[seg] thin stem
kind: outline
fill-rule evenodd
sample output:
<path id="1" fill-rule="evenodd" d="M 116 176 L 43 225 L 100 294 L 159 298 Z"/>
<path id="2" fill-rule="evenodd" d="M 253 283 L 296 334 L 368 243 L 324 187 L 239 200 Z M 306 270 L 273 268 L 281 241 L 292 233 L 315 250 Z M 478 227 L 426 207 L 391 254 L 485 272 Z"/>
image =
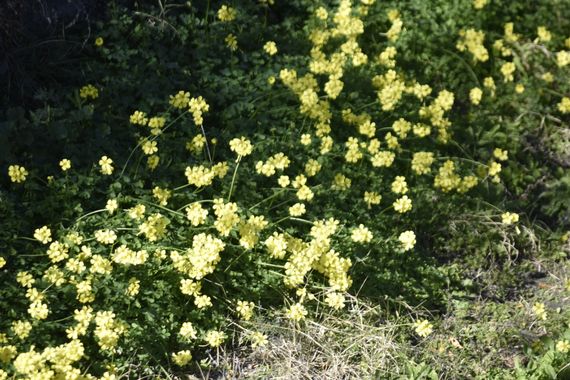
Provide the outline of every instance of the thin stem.
<path id="1" fill-rule="evenodd" d="M 210 163 L 212 163 L 213 162 L 212 155 L 209 148 L 208 138 L 207 137 L 203 125 L 201 125 L 201 130 L 205 139 L 206 144 L 206 148 L 208 156 Z"/>
<path id="2" fill-rule="evenodd" d="M 237 170 L 239 166 L 241 160 L 241 156 L 238 156 L 237 163 L 233 174 L 228 197 L 228 202 L 230 201 L 233 190 L 234 185 L 237 173 Z"/>
<path id="3" fill-rule="evenodd" d="M 277 192 L 271 196 L 262 200 L 249 208 L 248 210 L 250 211 L 254 208 L 267 201 L 272 199 L 276 197 L 285 191 L 284 189 L 279 189 L 281 190 Z"/>
<path id="4" fill-rule="evenodd" d="M 76 221 L 77 222 L 86 217 L 99 213 L 107 211 L 106 209 L 98 209 L 100 210 L 96 210 L 83 215 L 77 218 Z"/>

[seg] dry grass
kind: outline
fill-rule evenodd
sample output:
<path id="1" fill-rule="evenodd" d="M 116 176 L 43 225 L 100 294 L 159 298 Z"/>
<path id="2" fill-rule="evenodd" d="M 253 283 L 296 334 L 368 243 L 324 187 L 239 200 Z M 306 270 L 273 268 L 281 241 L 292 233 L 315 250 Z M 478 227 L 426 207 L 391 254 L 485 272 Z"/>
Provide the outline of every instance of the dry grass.
<path id="1" fill-rule="evenodd" d="M 399 373 L 403 371 L 401 357 L 405 347 L 400 343 L 402 327 L 409 328 L 409 318 L 393 317 L 399 313 L 390 310 L 392 318 L 389 322 L 386 318 L 388 311 L 385 306 L 372 306 L 355 297 L 349 297 L 345 310 L 336 314 L 322 311 L 301 326 L 295 326 L 278 313 L 273 313 L 274 321 L 260 320 L 253 323 L 257 331 L 263 332 L 269 336 L 269 342 L 267 346 L 253 350 L 243 347 L 232 351 L 220 351 L 210 357 L 212 367 L 216 371 L 204 372 L 195 378 L 207 379 L 233 378 L 246 379 L 278 379 L 282 380 L 313 379 L 367 379 L 378 378 L 385 374 Z M 398 304 L 402 312 L 409 314 L 412 310 L 403 304 Z M 243 342 L 233 342 L 237 345 Z"/>

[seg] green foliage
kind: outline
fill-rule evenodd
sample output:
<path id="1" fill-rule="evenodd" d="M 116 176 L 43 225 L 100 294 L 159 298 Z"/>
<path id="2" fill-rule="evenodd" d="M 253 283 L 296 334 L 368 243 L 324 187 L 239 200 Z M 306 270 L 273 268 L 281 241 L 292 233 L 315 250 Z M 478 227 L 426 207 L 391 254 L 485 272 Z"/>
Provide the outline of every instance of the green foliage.
<path id="1" fill-rule="evenodd" d="M 347 290 L 372 300 L 387 297 L 445 313 L 452 303 L 477 295 L 511 300 L 538 256 L 561 261 L 566 259 L 560 236 L 569 224 L 568 113 L 562 105 L 569 90 L 568 67 L 555 54 L 569 48 L 566 34 L 569 17 L 566 7 L 531 3 L 495 1 L 478 11 L 470 1 L 354 2 L 298 2 L 239 2 L 225 12 L 221 2 L 139 4 L 130 10 L 112 2 L 66 81 L 33 93 L 34 106 L 26 108 L 7 102 L 0 126 L 0 168 L 10 175 L 1 177 L 0 208 L 7 217 L 0 221 L 2 256 L 7 262 L 2 270 L 0 341 L 6 372 L 65 371 L 76 365 L 102 377 L 134 362 L 147 366 L 183 367 L 190 362 L 187 349 L 199 360 L 225 340 L 216 333 L 242 335 L 257 345 L 262 341 L 248 323 L 253 310 L 284 307 L 295 328 L 322 300 L 329 308 L 342 308 Z M 526 352 L 530 360 L 516 369 L 550 376 L 564 364 L 554 345 L 545 343 L 542 350 Z M 36 369 L 26 369 L 24 353 L 54 347 L 70 356 L 65 342 L 79 340 L 86 353 L 76 360 L 51 359 L 45 350 Z M 423 360 L 406 365 L 408 378 L 437 378 L 437 371 Z M 182 338 L 185 321 L 196 329 L 197 337 Z M 535 37 L 539 26 L 548 27 L 553 39 Z M 31 322 L 30 336 L 13 324 Z M 506 22 L 514 22 L 515 38 L 504 31 Z M 263 47 L 269 40 L 276 43 L 277 54 Z M 513 79 L 504 72 L 513 63 Z M 61 160 L 70 159 L 71 169 L 65 168 Z M 475 59 L 485 49 L 488 59 Z M 492 318 L 508 316 L 503 310 Z"/>

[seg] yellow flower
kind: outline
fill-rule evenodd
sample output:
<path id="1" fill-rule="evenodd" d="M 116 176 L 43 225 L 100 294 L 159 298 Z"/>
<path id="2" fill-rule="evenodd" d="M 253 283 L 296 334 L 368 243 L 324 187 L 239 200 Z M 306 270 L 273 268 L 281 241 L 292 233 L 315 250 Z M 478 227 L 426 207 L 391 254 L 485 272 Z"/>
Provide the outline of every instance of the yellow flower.
<path id="1" fill-rule="evenodd" d="M 297 203 L 295 204 L 289 208 L 289 214 L 294 217 L 302 216 L 306 212 L 306 208 L 304 204 L 302 203 Z"/>
<path id="2" fill-rule="evenodd" d="M 343 294 L 334 292 L 327 294 L 327 295 L 325 299 L 325 303 L 330 307 L 334 309 L 339 310 L 343 308 L 345 304 L 345 298 Z"/>
<path id="3" fill-rule="evenodd" d="M 118 203 L 116 199 L 109 199 L 107 202 L 105 207 L 107 211 L 111 214 L 112 214 L 116 211 L 118 207 Z"/>
<path id="4" fill-rule="evenodd" d="M 95 46 L 100 47 L 104 44 L 104 39 L 101 37 L 97 37 L 95 40 Z"/>
<path id="5" fill-rule="evenodd" d="M 46 244 L 52 241 L 51 232 L 51 230 L 46 226 L 44 226 L 34 231 L 34 238 L 38 240 L 44 244 Z"/>
<path id="6" fill-rule="evenodd" d="M 515 223 L 519 221 L 519 215 L 515 213 L 507 212 L 506 212 L 501 215 L 502 221 L 503 224 L 508 225 Z"/>
<path id="7" fill-rule="evenodd" d="M 4 267 L 6 263 L 6 259 L 4 257 L 0 256 L 0 269 Z"/>
<path id="8" fill-rule="evenodd" d="M 189 350 L 183 350 L 172 354 L 172 358 L 174 363 L 179 366 L 184 366 L 188 364 L 191 360 L 192 356 Z"/>
<path id="9" fill-rule="evenodd" d="M 557 342 L 556 346 L 556 350 L 562 353 L 568 353 L 570 350 L 570 342 L 566 339 L 565 339 Z"/>
<path id="10" fill-rule="evenodd" d="M 278 50 L 275 42 L 273 41 L 269 41 L 267 42 L 266 42 L 263 48 L 268 55 L 272 56 L 276 54 Z"/>
<path id="11" fill-rule="evenodd" d="M 223 22 L 228 22 L 233 21 L 236 17 L 237 13 L 235 9 L 226 5 L 222 5 L 220 9 L 218 10 L 217 15 L 219 20 Z"/>
<path id="12" fill-rule="evenodd" d="M 291 305 L 291 306 L 286 312 L 286 317 L 290 319 L 295 321 L 299 321 L 305 318 L 308 313 L 304 306 L 299 303 L 298 303 Z"/>
<path id="13" fill-rule="evenodd" d="M 411 210 L 412 208 L 412 203 L 411 199 L 409 199 L 407 195 L 404 195 L 404 196 L 396 200 L 393 204 L 394 210 L 400 213 L 405 213 Z"/>
<path id="14" fill-rule="evenodd" d="M 139 293 L 140 287 L 140 280 L 139 280 L 135 278 L 131 278 L 129 281 L 129 284 L 126 290 L 126 294 L 129 296 L 133 297 L 135 296 Z"/>
<path id="15" fill-rule="evenodd" d="M 420 320 L 415 322 L 414 321 L 413 327 L 415 328 L 415 332 L 421 337 L 426 337 L 432 333 L 433 331 L 433 325 L 427 320 Z"/>
<path id="16" fill-rule="evenodd" d="M 97 88 L 92 85 L 88 84 L 90 85 L 83 86 L 80 90 L 79 96 L 83 99 L 87 99 L 90 98 L 95 99 L 99 96 L 99 92 Z"/>
<path id="17" fill-rule="evenodd" d="M 226 46 L 232 51 L 233 51 L 237 50 L 238 46 L 237 43 L 237 39 L 235 35 L 230 33 L 230 34 L 227 35 L 225 39 Z"/>
<path id="18" fill-rule="evenodd" d="M 148 119 L 146 113 L 145 113 L 141 111 L 135 111 L 130 117 L 130 123 L 145 126 L 148 124 Z"/>
<path id="19" fill-rule="evenodd" d="M 262 347 L 268 344 L 268 336 L 260 332 L 252 332 L 254 333 L 250 334 L 249 339 L 251 343 L 252 348 L 261 347 Z"/>
<path id="20" fill-rule="evenodd" d="M 360 242 L 365 243 L 369 242 L 373 239 L 373 235 L 371 231 L 366 227 L 362 224 L 360 224 L 359 227 L 352 230 L 351 239 L 355 242 Z"/>
<path id="21" fill-rule="evenodd" d="M 550 32 L 544 26 L 540 26 L 537 28 L 537 32 L 538 38 L 541 42 L 547 42 L 551 41 L 552 36 Z"/>
<path id="22" fill-rule="evenodd" d="M 211 298 L 209 296 L 205 295 L 200 295 L 195 297 L 194 303 L 198 309 L 202 309 L 207 308 L 212 306 Z"/>
<path id="23" fill-rule="evenodd" d="M 547 312 L 545 308 L 545 304 L 543 303 L 538 303 L 538 302 L 533 305 L 532 310 L 538 319 L 546 320 L 547 318 Z"/>
<path id="24" fill-rule="evenodd" d="M 235 138 L 231 140 L 229 144 L 230 146 L 230 150 L 238 154 L 238 157 L 243 157 L 248 155 L 251 154 L 252 150 L 253 150 L 253 146 L 249 140 L 244 137 L 240 137 L 242 138 Z"/>
<path id="25" fill-rule="evenodd" d="M 101 243 L 109 245 L 114 243 L 116 241 L 117 237 L 116 233 L 114 231 L 107 229 L 103 229 L 95 231 L 94 235 L 96 240 Z"/>
<path id="26" fill-rule="evenodd" d="M 484 41 L 485 35 L 483 31 L 479 31 L 474 29 L 469 29 L 467 30 L 461 30 L 459 34 L 460 34 L 460 38 L 456 46 L 457 50 L 463 51 L 467 50 L 473 55 L 473 59 L 476 63 L 478 61 L 485 62 L 488 60 L 489 56 L 488 52 L 484 45 Z"/>
<path id="27" fill-rule="evenodd" d="M 508 160 L 508 152 L 507 150 L 503 150 L 499 148 L 495 148 L 493 152 L 493 156 L 497 159 L 501 161 L 505 161 Z"/>
<path id="28" fill-rule="evenodd" d="M 403 194 L 407 193 L 408 189 L 407 184 L 405 177 L 401 176 L 397 176 L 391 185 L 392 192 L 396 193 L 397 194 Z"/>
<path id="29" fill-rule="evenodd" d="M 471 103 L 475 105 L 479 105 L 480 102 L 482 97 L 482 91 L 481 89 L 476 87 L 470 90 L 470 94 L 469 95 Z"/>
<path id="30" fill-rule="evenodd" d="M 239 315 L 246 321 L 250 320 L 253 315 L 255 305 L 253 302 L 249 301 L 250 302 L 246 301 L 239 300 L 237 303 L 236 310 Z"/>
<path id="31" fill-rule="evenodd" d="M 10 165 L 8 169 L 8 173 L 10 178 L 13 183 L 20 183 L 25 181 L 28 174 L 29 174 L 27 170 L 23 167 L 18 165 Z"/>
<path id="32" fill-rule="evenodd" d="M 514 77 L 513 76 L 514 71 L 515 73 L 516 68 L 515 64 L 512 62 L 507 62 L 502 65 L 500 70 L 504 77 L 504 82 L 508 82 L 513 81 Z"/>
<path id="33" fill-rule="evenodd" d="M 68 159 L 62 159 L 59 163 L 60 166 L 62 171 L 66 171 L 70 169 L 71 167 L 71 161 Z"/>
<path id="34" fill-rule="evenodd" d="M 316 17 L 321 20 L 326 20 L 328 17 L 328 13 L 326 9 L 325 8 L 321 6 L 315 12 Z"/>
<path id="35" fill-rule="evenodd" d="M 485 7 L 488 1 L 489 0 L 473 0 L 473 7 L 478 10 L 479 10 Z"/>
<path id="36" fill-rule="evenodd" d="M 196 339 L 197 337 L 197 332 L 191 322 L 184 322 L 181 327 L 179 334 L 186 340 Z"/>
<path id="37" fill-rule="evenodd" d="M 367 190 L 364 194 L 364 200 L 367 204 L 369 209 L 370 207 L 371 209 L 371 205 L 376 205 L 380 203 L 382 198 L 383 197 L 379 194 L 375 192 L 367 192 Z"/>
<path id="38" fill-rule="evenodd" d="M 106 156 L 104 156 L 99 160 L 100 172 L 105 175 L 110 175 L 113 173 L 114 169 L 112 165 L 113 164 L 113 160 Z"/>
<path id="39" fill-rule="evenodd" d="M 205 339 L 208 344 L 212 347 L 218 347 L 223 343 L 227 336 L 224 332 L 220 331 L 213 330 L 209 330 L 206 334 Z"/>
<path id="40" fill-rule="evenodd" d="M 416 236 L 414 232 L 412 231 L 406 231 L 402 233 L 399 236 L 398 240 L 401 242 L 403 250 L 406 251 L 413 249 L 416 243 Z"/>
<path id="41" fill-rule="evenodd" d="M 566 113 L 570 113 L 570 98 L 568 97 L 563 97 L 563 98 L 559 104 L 557 105 L 560 112 L 566 114 Z"/>
<path id="42" fill-rule="evenodd" d="M 203 208 L 200 203 L 194 203 L 187 207 L 186 210 L 187 219 L 191 222 L 192 226 L 199 226 L 205 222 L 209 211 Z"/>
<path id="43" fill-rule="evenodd" d="M 170 95 L 169 100 L 169 104 L 178 109 L 182 109 L 188 106 L 189 105 L 190 97 L 190 93 L 182 90 L 177 93 L 178 94 L 172 95 Z"/>

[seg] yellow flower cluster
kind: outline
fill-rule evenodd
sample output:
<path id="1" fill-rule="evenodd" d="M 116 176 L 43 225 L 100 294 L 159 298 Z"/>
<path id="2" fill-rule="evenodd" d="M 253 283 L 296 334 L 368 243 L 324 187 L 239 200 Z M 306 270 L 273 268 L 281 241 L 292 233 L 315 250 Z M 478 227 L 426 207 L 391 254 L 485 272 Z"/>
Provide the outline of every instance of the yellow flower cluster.
<path id="1" fill-rule="evenodd" d="M 185 170 L 185 176 L 187 177 L 188 183 L 197 187 L 202 187 L 211 185 L 216 176 L 219 178 L 223 178 L 227 174 L 228 166 L 226 162 L 222 162 L 224 163 L 219 163 L 210 168 L 208 168 L 202 165 L 191 167 L 187 167 Z"/>
<path id="2" fill-rule="evenodd" d="M 112 166 L 113 162 L 113 160 L 107 156 L 103 156 L 99 161 L 100 171 L 102 174 L 106 175 L 110 175 L 114 172 L 114 167 Z"/>
<path id="3" fill-rule="evenodd" d="M 224 41 L 225 41 L 227 47 L 232 51 L 233 51 L 237 50 L 238 46 L 237 43 L 237 39 L 235 35 L 231 33 L 226 36 Z"/>
<path id="4" fill-rule="evenodd" d="M 220 9 L 218 10 L 217 15 L 218 19 L 223 22 L 228 22 L 233 21 L 236 17 L 237 13 L 235 9 L 231 7 L 226 5 L 222 5 Z"/>
<path id="5" fill-rule="evenodd" d="M 351 237 L 352 241 L 359 243 L 366 243 L 370 242 L 373 238 L 373 235 L 371 231 L 362 224 L 361 224 L 356 228 L 352 230 Z"/>
<path id="6" fill-rule="evenodd" d="M 83 371 L 79 368 L 75 368 L 73 365 L 83 358 L 85 354 L 85 350 L 83 344 L 77 340 L 71 340 L 70 342 L 52 347 L 47 347 L 41 352 L 37 352 L 33 346 L 26 352 L 22 352 L 16 356 L 16 351 L 14 346 L 3 346 L 6 348 L 0 350 L 0 359 L 2 359 L 2 351 L 6 351 L 6 362 L 15 357 L 13 364 L 16 374 L 20 375 L 19 377 L 30 379 L 57 379 L 61 378 L 74 379 L 78 379 L 82 377 Z"/>
<path id="7" fill-rule="evenodd" d="M 27 170 L 23 167 L 18 165 L 10 165 L 8 169 L 8 174 L 12 183 L 21 183 L 25 181 L 28 174 L 29 174 Z"/>
<path id="8" fill-rule="evenodd" d="M 246 156 L 252 153 L 253 149 L 253 146 L 250 141 L 244 137 L 239 137 L 241 138 L 235 138 L 231 140 L 230 139 L 229 146 L 230 144 L 230 149 L 238 155 L 238 158 Z"/>
<path id="9" fill-rule="evenodd" d="M 287 244 L 287 240 L 284 235 L 274 232 L 273 235 L 268 237 L 264 242 L 264 243 L 268 250 L 271 257 L 277 259 L 283 259 L 286 254 Z"/>
<path id="10" fill-rule="evenodd" d="M 506 212 L 501 215 L 502 223 L 506 225 L 510 225 L 518 222 L 519 220 L 519 215 L 516 213 Z"/>
<path id="11" fill-rule="evenodd" d="M 455 171 L 455 162 L 448 160 L 440 167 L 439 171 L 434 180 L 434 186 L 445 192 L 449 192 L 453 190 L 456 190 L 461 193 L 465 193 L 478 184 L 477 178 L 473 176 L 464 176 L 462 179 Z"/>
<path id="12" fill-rule="evenodd" d="M 119 264 L 126 265 L 141 265 L 145 263 L 148 258 L 148 254 L 146 250 L 135 251 L 130 249 L 124 244 L 115 249 L 115 250 L 111 256 L 112 261 Z"/>
<path id="13" fill-rule="evenodd" d="M 216 217 L 216 221 L 214 222 L 214 226 L 219 233 L 223 236 L 228 236 L 233 227 L 239 223 L 240 219 L 237 213 L 239 208 L 238 208 L 237 204 L 232 202 L 224 203 L 223 199 L 218 198 L 214 200 L 213 210 Z"/>
<path id="14" fill-rule="evenodd" d="M 412 159 L 411 167 L 414 172 L 419 175 L 426 174 L 431 172 L 431 166 L 434 161 L 434 154 L 431 152 L 415 152 Z"/>
<path id="15" fill-rule="evenodd" d="M 407 197 L 409 196 L 405 195 L 393 202 L 393 207 L 395 211 L 402 214 L 411 211 L 413 206 L 412 205 L 412 200 Z"/>
<path id="16" fill-rule="evenodd" d="M 538 319 L 545 320 L 547 319 L 548 314 L 546 310 L 545 304 L 537 302 L 533 305 L 532 310 Z"/>
<path id="17" fill-rule="evenodd" d="M 166 233 L 166 228 L 170 222 L 166 217 L 159 213 L 154 213 L 147 218 L 139 227 L 139 234 L 143 234 L 150 242 L 154 242 L 162 238 Z"/>
<path id="18" fill-rule="evenodd" d="M 180 91 L 174 95 L 170 95 L 169 100 L 169 104 L 178 109 L 182 109 L 189 106 L 190 97 L 190 93 L 182 90 Z"/>
<path id="19" fill-rule="evenodd" d="M 538 40 L 543 43 L 550 42 L 552 38 L 551 32 L 544 26 L 540 26 L 538 27 L 537 28 L 537 32 Z"/>
<path id="20" fill-rule="evenodd" d="M 102 350 L 107 351 L 114 352 L 121 335 L 125 334 L 126 330 L 126 324 L 116 320 L 116 315 L 110 311 L 98 311 L 94 319 L 96 326 L 94 332 L 97 342 Z"/>
<path id="21" fill-rule="evenodd" d="M 148 125 L 148 119 L 146 113 L 136 110 L 130 117 L 130 123 L 133 124 L 144 126 Z"/>
<path id="22" fill-rule="evenodd" d="M 280 152 L 270 157 L 265 161 L 258 161 L 256 164 L 256 169 L 257 173 L 264 175 L 268 177 L 275 174 L 276 170 L 283 170 L 287 168 L 290 164 L 290 160 L 285 154 Z"/>
<path id="23" fill-rule="evenodd" d="M 259 239 L 259 232 L 265 228 L 268 223 L 263 216 L 250 216 L 247 221 L 243 221 L 238 225 L 238 230 L 240 237 L 240 245 L 247 249 L 253 249 L 257 243 Z"/>
<path id="24" fill-rule="evenodd" d="M 169 198 L 171 197 L 172 193 L 170 190 L 161 188 L 159 186 L 155 186 L 153 189 L 153 194 L 154 198 L 158 200 L 160 206 L 166 206 L 168 203 Z"/>
<path id="25" fill-rule="evenodd" d="M 473 59 L 475 63 L 478 61 L 482 62 L 486 62 L 489 58 L 488 52 L 484 45 L 485 35 L 483 31 L 479 31 L 474 29 L 469 29 L 467 30 L 461 30 L 459 34 L 460 38 L 456 46 L 459 51 L 463 51 L 467 50 L 473 55 Z"/>
<path id="26" fill-rule="evenodd" d="M 513 73 L 515 72 L 516 68 L 515 64 L 512 62 L 506 62 L 501 66 L 500 70 L 504 78 L 504 82 L 512 82 L 514 79 Z"/>
<path id="27" fill-rule="evenodd" d="M 330 292 L 332 293 L 328 293 L 325 299 L 325 303 L 330 307 L 337 310 L 344 308 L 346 300 L 345 296 L 343 294 L 336 292 Z"/>
<path id="28" fill-rule="evenodd" d="M 172 359 L 175 364 L 179 366 L 184 366 L 188 364 L 192 359 L 192 356 L 189 350 L 183 350 L 172 354 Z"/>
<path id="29" fill-rule="evenodd" d="M 192 226 L 199 226 L 205 222 L 208 214 L 208 210 L 203 208 L 200 203 L 194 203 L 186 208 L 186 213 L 187 219 L 191 222 Z"/>
<path id="30" fill-rule="evenodd" d="M 407 251 L 413 249 L 416 243 L 416 236 L 414 232 L 412 231 L 405 231 L 399 235 L 398 239 L 402 245 L 402 250 Z"/>
<path id="31" fill-rule="evenodd" d="M 203 113 L 208 112 L 209 110 L 209 106 L 203 98 L 204 97 L 200 96 L 196 98 L 191 98 L 188 104 L 191 114 L 192 112 L 194 123 L 198 126 L 203 126 Z"/>
<path id="32" fill-rule="evenodd" d="M 381 195 L 376 192 L 370 192 L 366 191 L 364 194 L 364 201 L 366 202 L 369 209 L 371 208 L 371 205 L 375 205 L 380 204 L 382 197 Z"/>
<path id="33" fill-rule="evenodd" d="M 477 87 L 471 89 L 469 95 L 470 100 L 473 105 L 479 105 L 482 98 L 483 93 L 481 89 Z"/>
<path id="34" fill-rule="evenodd" d="M 62 171 L 66 171 L 70 169 L 71 167 L 71 161 L 68 159 L 62 159 L 59 163 L 59 165 Z"/>
<path id="35" fill-rule="evenodd" d="M 272 56 L 276 54 L 278 50 L 275 42 L 273 41 L 267 41 L 263 47 L 264 51 L 269 55 Z"/>
<path id="36" fill-rule="evenodd" d="M 433 331 L 433 327 L 431 323 L 427 320 L 423 319 L 425 320 L 419 320 L 415 322 L 414 322 L 413 326 L 414 328 L 416 333 L 421 337 L 426 337 L 432 333 Z"/>
<path id="37" fill-rule="evenodd" d="M 43 244 L 47 244 L 52 241 L 51 232 L 51 230 L 46 226 L 44 226 L 34 231 L 34 238 L 41 242 Z"/>
<path id="38" fill-rule="evenodd" d="M 393 182 L 392 181 L 391 188 L 392 192 L 393 192 L 397 194 L 403 194 L 407 193 L 408 189 L 407 183 L 405 177 L 401 176 L 397 176 Z"/>
<path id="39" fill-rule="evenodd" d="M 197 337 L 197 332 L 192 323 L 190 322 L 184 322 L 181 327 L 179 333 L 182 338 L 187 341 L 198 338 Z"/>
<path id="40" fill-rule="evenodd" d="M 220 331 L 212 330 L 208 330 L 204 338 L 208 345 L 213 348 L 218 347 L 224 342 L 227 337 L 227 336 L 224 332 Z"/>
<path id="41" fill-rule="evenodd" d="M 88 99 L 89 98 L 94 99 L 98 98 L 99 94 L 99 92 L 97 88 L 92 85 L 88 84 L 90 85 L 83 86 L 80 90 L 79 94 L 80 98 L 84 99 Z"/>
<path id="42" fill-rule="evenodd" d="M 557 107 L 560 112 L 565 114 L 570 113 L 570 98 L 568 97 L 563 97 L 560 103 L 558 103 Z"/>
<path id="43" fill-rule="evenodd" d="M 170 255 L 175 267 L 178 271 L 187 275 L 194 280 L 200 280 L 214 271 L 217 264 L 221 259 L 220 254 L 226 246 L 221 240 L 216 238 L 211 235 L 204 233 L 193 236 L 192 248 L 190 248 L 182 255 L 174 252 Z"/>
<path id="44" fill-rule="evenodd" d="M 305 307 L 301 304 L 297 303 L 292 305 L 286 310 L 286 317 L 292 320 L 297 322 L 305 318 L 308 313 L 308 312 Z"/>
<path id="45" fill-rule="evenodd" d="M 51 261 L 54 263 L 60 262 L 64 260 L 69 256 L 68 253 L 69 247 L 64 243 L 60 243 L 59 241 L 55 241 L 50 244 L 50 245 L 47 251 L 47 254 Z"/>
<path id="46" fill-rule="evenodd" d="M 478 10 L 483 9 L 487 4 L 489 0 L 473 0 L 473 7 Z"/>
<path id="47" fill-rule="evenodd" d="M 94 235 L 96 240 L 101 243 L 103 244 L 110 245 L 114 243 L 116 241 L 117 237 L 116 233 L 114 231 L 107 229 L 103 229 L 95 231 Z M 52 245 L 54 244 L 53 242 Z"/>
<path id="48" fill-rule="evenodd" d="M 238 300 L 237 303 L 236 307 L 236 311 L 242 319 L 247 321 L 251 319 L 253 315 L 254 311 L 255 305 L 253 302 L 249 301 Z"/>

